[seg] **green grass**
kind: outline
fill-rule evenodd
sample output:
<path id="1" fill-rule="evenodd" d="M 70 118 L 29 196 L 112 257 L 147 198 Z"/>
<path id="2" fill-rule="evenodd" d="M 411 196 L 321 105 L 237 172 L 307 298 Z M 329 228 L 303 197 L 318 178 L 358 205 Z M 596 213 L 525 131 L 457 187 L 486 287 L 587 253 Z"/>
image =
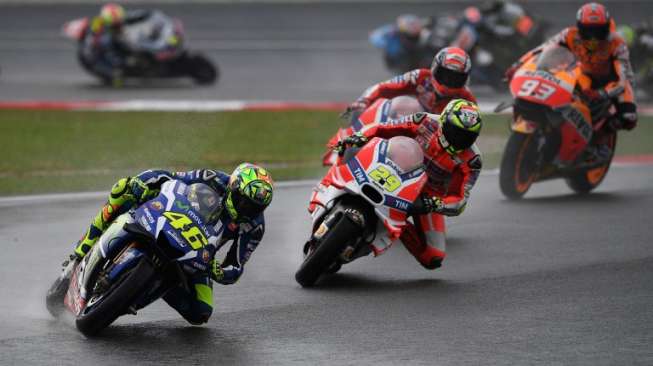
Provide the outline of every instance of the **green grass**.
<path id="1" fill-rule="evenodd" d="M 177 112 L 64 112 L 42 111 L 0 111 L 0 195 L 108 189 L 120 177 L 135 174 L 144 169 L 155 167 L 173 170 L 183 170 L 208 167 L 229 170 L 242 161 L 256 162 L 268 167 L 276 180 L 319 177 L 324 170 L 319 163 L 326 142 L 340 124 L 336 112 L 306 111 L 276 112 L 223 112 L 219 113 Z M 484 154 L 485 167 L 496 167 L 508 132 L 506 116 L 488 116 L 479 144 Z M 620 134 L 618 153 L 653 153 L 650 138 L 653 134 L 653 120 L 647 119 L 641 122 L 636 132 Z"/>

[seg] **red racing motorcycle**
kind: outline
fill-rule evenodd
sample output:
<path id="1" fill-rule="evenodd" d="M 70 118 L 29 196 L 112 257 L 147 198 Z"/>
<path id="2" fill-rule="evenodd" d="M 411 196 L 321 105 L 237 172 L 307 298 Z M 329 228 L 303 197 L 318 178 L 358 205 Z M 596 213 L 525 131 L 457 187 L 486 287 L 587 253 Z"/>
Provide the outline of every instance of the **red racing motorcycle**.
<path id="1" fill-rule="evenodd" d="M 421 148 L 415 140 L 404 136 L 398 136 L 390 139 L 374 138 L 361 148 L 350 148 L 329 170 L 319 185 L 314 189 L 309 206 L 313 221 L 312 234 L 304 247 L 305 258 L 295 275 L 296 281 L 304 287 L 311 286 L 323 275 L 337 272 L 342 265 L 371 253 L 375 256 L 382 254 L 398 240 L 407 222 L 408 215 L 427 180 L 423 165 L 423 154 Z"/>
<path id="2" fill-rule="evenodd" d="M 376 123 L 398 118 L 402 116 L 425 111 L 419 101 L 414 96 L 399 96 L 391 99 L 379 98 L 374 102 L 360 114 L 354 112 L 350 116 L 350 127 L 341 127 L 331 138 L 326 145 L 328 149 L 323 156 L 323 166 L 329 166 L 335 163 L 338 159 L 337 153 L 333 149 L 341 141 L 345 138 L 357 132 L 366 130 L 368 126 L 375 125 Z M 351 112 L 345 112 L 342 116 L 347 116 Z"/>
<path id="3" fill-rule="evenodd" d="M 528 190 L 532 183 L 555 178 L 563 178 L 571 189 L 578 193 L 590 192 L 600 184 L 608 171 L 615 151 L 617 134 L 611 126 L 615 111 L 609 99 L 596 105 L 584 100 L 580 91 L 589 87 L 590 79 L 582 74 L 575 56 L 565 48 L 555 46 L 547 49 L 526 62 L 518 69 L 510 83 L 510 90 L 513 97 L 513 116 L 510 127 L 512 131 L 505 148 L 500 167 L 500 189 L 508 199 L 520 199 Z M 600 146 L 604 154 L 599 158 L 587 158 L 585 152 Z M 495 111 L 499 111 L 510 104 L 501 104 Z M 579 156 L 571 163 L 567 162 L 574 156 Z M 587 145 L 580 138 L 588 140 Z M 576 132 L 580 129 L 580 137 Z"/>

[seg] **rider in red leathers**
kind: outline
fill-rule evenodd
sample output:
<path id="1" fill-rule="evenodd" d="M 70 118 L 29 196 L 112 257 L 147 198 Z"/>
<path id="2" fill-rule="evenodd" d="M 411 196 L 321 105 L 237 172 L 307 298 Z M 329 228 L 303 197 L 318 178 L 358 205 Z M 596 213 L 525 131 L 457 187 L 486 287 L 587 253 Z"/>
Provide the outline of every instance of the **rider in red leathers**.
<path id="1" fill-rule="evenodd" d="M 440 116 L 422 112 L 379 123 L 343 140 L 340 146 L 341 150 L 347 146 L 362 146 L 372 137 L 390 138 L 398 135 L 414 138 L 424 150 L 425 164 L 428 181 L 412 212 L 413 222 L 405 228 L 400 238 L 406 248 L 426 269 L 435 269 L 440 267 L 445 257 L 445 225 L 443 216 L 456 216 L 462 213 L 466 206 L 471 190 L 479 175 L 482 165 L 480 152 L 474 143 L 481 130 L 481 119 L 478 107 L 475 103 L 460 99 L 455 99 L 448 103 Z"/>
<path id="2" fill-rule="evenodd" d="M 440 113 L 451 99 L 465 99 L 476 103 L 476 99 L 466 85 L 471 67 L 471 61 L 466 52 L 459 48 L 449 47 L 439 51 L 434 58 L 430 69 L 416 69 L 383 82 L 374 85 L 366 90 L 348 109 L 353 112 L 352 121 L 378 98 L 392 98 L 402 95 L 414 95 L 425 109 L 432 113 Z"/>

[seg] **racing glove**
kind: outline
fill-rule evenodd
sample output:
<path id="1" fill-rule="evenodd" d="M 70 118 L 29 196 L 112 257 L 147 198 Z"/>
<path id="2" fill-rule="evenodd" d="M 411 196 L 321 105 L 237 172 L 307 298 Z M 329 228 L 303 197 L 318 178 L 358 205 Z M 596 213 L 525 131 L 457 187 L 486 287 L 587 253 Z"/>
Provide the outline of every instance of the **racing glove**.
<path id="1" fill-rule="evenodd" d="M 340 116 L 342 118 L 346 118 L 352 115 L 352 113 L 358 112 L 359 113 L 363 111 L 369 106 L 370 102 L 369 98 L 362 97 L 360 98 L 359 98 L 354 102 L 349 105 L 346 109 Z"/>
<path id="2" fill-rule="evenodd" d="M 221 281 L 224 277 L 224 272 L 219 261 L 215 259 L 212 259 L 209 263 L 210 277 L 211 275 L 212 280 L 217 282 Z"/>
<path id="3" fill-rule="evenodd" d="M 128 186 L 129 186 L 129 190 L 135 201 L 140 204 L 146 201 L 150 193 L 149 187 L 139 178 L 134 177 L 129 179 Z"/>
<path id="4" fill-rule="evenodd" d="M 604 101 L 609 98 L 606 91 L 603 89 L 588 89 L 583 91 L 583 95 L 586 100 L 587 101 L 591 104 L 595 104 L 600 103 Z"/>
<path id="5" fill-rule="evenodd" d="M 441 199 L 437 197 L 433 197 L 426 195 L 421 195 L 413 204 L 413 206 L 408 214 L 414 215 L 418 215 L 432 213 L 436 213 L 442 211 L 443 203 Z"/>
<path id="6" fill-rule="evenodd" d="M 344 155 L 344 153 L 348 147 L 360 147 L 366 144 L 370 140 L 360 132 L 356 132 L 354 135 L 349 136 L 342 140 L 338 141 L 334 149 L 338 154 L 340 156 Z"/>
<path id="7" fill-rule="evenodd" d="M 519 62 L 515 62 L 505 71 L 504 76 L 504 81 L 506 82 L 510 82 L 514 76 L 514 75 L 521 65 L 521 63 Z"/>

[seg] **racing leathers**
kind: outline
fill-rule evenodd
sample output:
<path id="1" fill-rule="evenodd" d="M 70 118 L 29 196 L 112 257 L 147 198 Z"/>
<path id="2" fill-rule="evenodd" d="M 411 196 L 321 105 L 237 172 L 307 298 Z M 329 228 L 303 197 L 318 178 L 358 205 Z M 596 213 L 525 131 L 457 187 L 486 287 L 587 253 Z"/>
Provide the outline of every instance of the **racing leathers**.
<path id="1" fill-rule="evenodd" d="M 389 138 L 396 136 L 407 136 L 415 139 L 420 145 L 424 153 L 424 163 L 428 179 L 422 194 L 428 201 L 435 202 L 432 212 L 412 214 L 413 222 L 408 225 L 399 238 L 409 251 L 425 268 L 432 269 L 440 267 L 446 255 L 444 216 L 456 216 L 461 214 L 465 208 L 471 191 L 479 176 L 482 166 L 481 154 L 476 145 L 452 155 L 447 152 L 438 115 L 426 113 L 418 113 L 377 123 L 361 131 L 366 138 L 376 137 Z"/>
<path id="2" fill-rule="evenodd" d="M 391 79 L 376 84 L 367 89 L 358 99 L 356 103 L 360 105 L 359 110 L 363 110 L 372 103 L 379 98 L 393 98 L 402 95 L 414 95 L 425 109 L 432 113 L 440 113 L 449 102 L 454 99 L 465 99 L 476 103 L 476 98 L 466 86 L 461 88 L 449 88 L 438 83 L 433 77 L 430 69 L 415 69 L 404 74 L 396 76 Z"/>
<path id="3" fill-rule="evenodd" d="M 243 222 L 234 221 L 225 208 L 215 226 L 221 226 L 222 235 L 217 245 L 216 252 L 230 240 L 232 243 L 223 262 L 213 258 L 210 263 L 210 272 L 189 279 L 188 286 L 179 286 L 170 291 L 162 298 L 175 309 L 190 323 L 199 324 L 207 322 L 212 312 L 212 280 L 225 285 L 235 283 L 243 273 L 245 264 L 262 239 L 265 229 L 263 213 L 254 219 Z M 75 248 L 75 256 L 84 257 L 102 234 L 117 217 L 135 207 L 157 196 L 163 183 L 170 180 L 179 180 L 186 184 L 205 183 L 220 195 L 225 196 L 230 176 L 218 170 L 203 169 L 184 172 L 171 172 L 163 170 L 147 170 L 134 177 L 122 178 L 113 186 L 108 200 L 94 219 L 89 228 Z"/>
<path id="4" fill-rule="evenodd" d="M 100 17 L 95 17 L 90 20 L 89 26 L 79 43 L 78 58 L 81 64 L 101 77 L 105 82 L 114 84 L 116 87 L 121 83 L 122 71 L 124 67 L 125 57 L 128 51 L 124 41 L 121 28 L 113 28 L 105 25 Z"/>
<path id="5" fill-rule="evenodd" d="M 91 19 L 85 32 L 79 42 L 78 53 L 78 60 L 84 67 L 90 70 L 97 75 L 104 81 L 118 87 L 122 85 L 123 81 L 123 74 L 128 62 L 128 57 L 133 51 L 125 38 L 124 28 L 131 25 L 144 21 L 153 14 L 159 11 L 153 10 L 138 9 L 127 12 L 124 23 L 119 26 L 113 27 L 106 25 L 101 17 L 95 17 Z M 147 45 L 146 40 L 141 47 L 142 48 Z"/>
<path id="6" fill-rule="evenodd" d="M 619 123 L 616 127 L 630 130 L 636 126 L 638 117 L 633 84 L 634 74 L 630 64 L 628 47 L 616 30 L 612 21 L 611 31 L 607 39 L 603 41 L 582 39 L 576 26 L 566 28 L 543 44 L 522 56 L 518 62 L 509 69 L 507 75 L 510 79 L 519 65 L 541 52 L 545 47 L 557 45 L 568 49 L 579 59 L 582 76 L 580 85 L 591 106 L 609 99 L 615 106 L 617 112 L 616 116 Z M 591 138 L 586 131 L 591 134 L 592 129 L 584 125 L 574 126 L 576 135 L 574 140 L 579 141 L 582 146 L 578 151 L 582 151 L 582 147 L 587 146 Z M 569 160 L 574 160 L 578 156 L 570 156 Z"/>

